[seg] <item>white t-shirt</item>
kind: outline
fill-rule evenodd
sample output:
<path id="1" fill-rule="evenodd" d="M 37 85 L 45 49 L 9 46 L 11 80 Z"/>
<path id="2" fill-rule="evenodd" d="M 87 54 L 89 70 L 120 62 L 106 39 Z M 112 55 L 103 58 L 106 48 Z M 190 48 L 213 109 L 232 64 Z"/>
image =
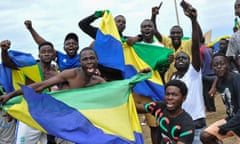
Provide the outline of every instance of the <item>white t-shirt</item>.
<path id="1" fill-rule="evenodd" d="M 194 121 L 200 118 L 204 118 L 206 117 L 205 113 L 205 109 L 203 97 L 202 88 L 202 76 L 201 71 L 197 72 L 192 65 L 193 64 L 190 64 L 188 70 L 182 78 L 179 78 L 175 76 L 172 77 L 172 79 L 176 79 L 181 80 L 185 83 L 188 89 L 188 92 L 187 97 L 182 106 L 184 110 L 190 114 Z"/>
<path id="2" fill-rule="evenodd" d="M 161 42 L 155 41 L 151 43 L 147 43 L 143 41 L 139 42 L 141 43 L 148 44 L 157 46 L 162 47 L 163 47 L 165 46 L 160 43 Z"/>

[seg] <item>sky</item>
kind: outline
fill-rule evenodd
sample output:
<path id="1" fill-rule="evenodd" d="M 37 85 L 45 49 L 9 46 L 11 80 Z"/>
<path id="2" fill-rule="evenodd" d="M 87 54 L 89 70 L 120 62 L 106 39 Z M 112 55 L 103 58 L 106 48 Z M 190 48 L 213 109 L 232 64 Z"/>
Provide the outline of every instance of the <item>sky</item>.
<path id="1" fill-rule="evenodd" d="M 127 21 L 125 30 L 123 33 L 128 36 L 134 36 L 140 33 L 140 24 L 143 20 L 151 17 L 151 8 L 154 6 L 158 6 L 161 0 L 0 0 L 0 7 L 1 11 L 0 16 L 0 41 L 7 39 L 11 41 L 11 49 L 32 53 L 37 58 L 38 49 L 36 44 L 28 31 L 25 27 L 24 22 L 26 20 L 31 20 L 34 28 L 44 39 L 52 42 L 57 50 L 63 51 L 63 44 L 65 35 L 70 32 L 75 32 L 79 37 L 79 45 L 80 49 L 88 46 L 92 40 L 87 34 L 83 33 L 78 26 L 78 22 L 82 19 L 92 14 L 97 10 L 110 10 L 113 16 L 121 14 L 125 16 Z M 232 35 L 232 30 L 234 23 L 234 4 L 235 0 L 185 0 L 193 5 L 192 6 L 196 8 L 198 12 L 198 21 L 201 26 L 203 33 L 212 30 L 212 40 L 213 40 L 221 36 Z M 174 0 L 162 0 L 163 4 L 157 18 L 157 26 L 159 31 L 164 35 L 169 35 L 169 31 L 172 26 L 177 24 L 175 5 Z M 191 26 L 190 19 L 183 14 L 183 11 L 179 4 L 180 4 L 181 0 L 176 0 L 179 23 L 183 30 L 185 36 L 191 36 Z M 100 20 L 99 19 L 92 24 L 98 27 Z"/>

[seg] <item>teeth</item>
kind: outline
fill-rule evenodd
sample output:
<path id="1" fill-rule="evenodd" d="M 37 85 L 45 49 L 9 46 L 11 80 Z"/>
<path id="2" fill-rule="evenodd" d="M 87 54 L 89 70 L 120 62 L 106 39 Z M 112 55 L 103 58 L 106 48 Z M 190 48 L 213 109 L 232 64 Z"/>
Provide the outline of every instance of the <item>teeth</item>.
<path id="1" fill-rule="evenodd" d="M 94 68 L 88 68 L 87 71 L 92 73 L 93 71 L 94 73 Z"/>
<path id="2" fill-rule="evenodd" d="M 173 107 L 173 105 L 171 104 L 167 104 L 167 107 Z"/>
<path id="3" fill-rule="evenodd" d="M 171 103 L 167 103 L 167 105 L 174 105 Z"/>

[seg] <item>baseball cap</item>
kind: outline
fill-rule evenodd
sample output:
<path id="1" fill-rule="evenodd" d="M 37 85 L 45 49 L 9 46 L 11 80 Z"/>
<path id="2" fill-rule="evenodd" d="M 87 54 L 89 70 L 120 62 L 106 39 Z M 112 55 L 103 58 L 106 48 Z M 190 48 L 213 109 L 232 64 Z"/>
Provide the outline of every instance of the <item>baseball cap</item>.
<path id="1" fill-rule="evenodd" d="M 78 43 L 78 38 L 77 34 L 73 33 L 68 33 L 65 38 L 64 41 L 64 42 L 69 39 L 73 39 L 77 41 Z"/>

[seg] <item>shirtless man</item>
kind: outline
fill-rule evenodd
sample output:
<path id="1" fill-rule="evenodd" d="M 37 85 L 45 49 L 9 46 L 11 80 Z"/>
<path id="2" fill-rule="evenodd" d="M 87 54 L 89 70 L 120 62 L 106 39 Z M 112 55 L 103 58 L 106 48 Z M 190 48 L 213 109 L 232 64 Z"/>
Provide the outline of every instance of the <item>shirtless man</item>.
<path id="1" fill-rule="evenodd" d="M 46 41 L 39 45 L 39 65 L 43 74 L 43 78 L 45 79 L 49 79 L 49 78 L 54 76 L 57 75 L 57 72 L 51 65 L 52 60 L 55 58 L 55 52 L 54 47 L 52 44 L 52 43 Z M 21 122 L 19 122 L 18 125 L 18 130 L 16 134 L 16 142 L 17 144 L 23 141 L 27 143 L 35 143 L 38 141 L 39 141 L 43 144 L 47 143 L 47 138 L 45 134 L 41 132 L 40 131 L 28 126 Z M 12 69 L 18 69 L 18 68 L 14 62 L 11 59 L 8 54 L 8 50 L 10 47 L 11 43 L 9 40 L 5 40 L 0 43 L 0 44 L 2 52 L 1 51 L 2 57 L 2 63 L 6 66 Z M 24 83 L 25 84 L 27 85 L 28 84 L 34 83 L 33 79 L 32 81 L 26 74 L 26 77 Z M 15 131 L 15 125 L 12 129 L 13 130 L 11 131 Z M 12 137 L 15 138 L 14 133 L 14 132 Z"/>
<path id="2" fill-rule="evenodd" d="M 53 44 L 49 42 L 45 41 L 38 46 L 39 52 L 38 57 L 39 55 L 39 64 L 43 73 L 44 77 L 44 79 L 47 79 L 57 74 L 57 71 L 52 67 L 51 63 L 52 61 L 55 57 L 55 52 Z M 11 42 L 8 40 L 3 40 L 0 45 L 2 50 L 2 54 L 1 52 L 2 58 L 2 63 L 6 66 L 13 69 L 18 69 L 15 64 L 11 61 L 11 59 L 8 55 L 8 49 L 10 48 Z M 26 84 L 29 84 L 33 82 L 31 82 L 26 82 Z"/>
<path id="3" fill-rule="evenodd" d="M 49 79 L 41 82 L 30 84 L 29 86 L 33 88 L 36 92 L 40 92 L 44 89 L 61 83 L 65 83 L 66 82 L 69 88 L 69 89 L 86 87 L 105 82 L 105 80 L 99 76 L 98 75 L 97 64 L 98 66 L 98 60 L 97 56 L 95 52 L 92 48 L 86 48 L 82 49 L 80 53 L 80 58 L 81 66 L 80 68 L 76 68 L 65 70 L 64 71 Z M 5 102 L 10 98 L 22 94 L 22 90 L 18 90 L 7 94 L 2 97 L 0 97 L 0 101 Z"/>

